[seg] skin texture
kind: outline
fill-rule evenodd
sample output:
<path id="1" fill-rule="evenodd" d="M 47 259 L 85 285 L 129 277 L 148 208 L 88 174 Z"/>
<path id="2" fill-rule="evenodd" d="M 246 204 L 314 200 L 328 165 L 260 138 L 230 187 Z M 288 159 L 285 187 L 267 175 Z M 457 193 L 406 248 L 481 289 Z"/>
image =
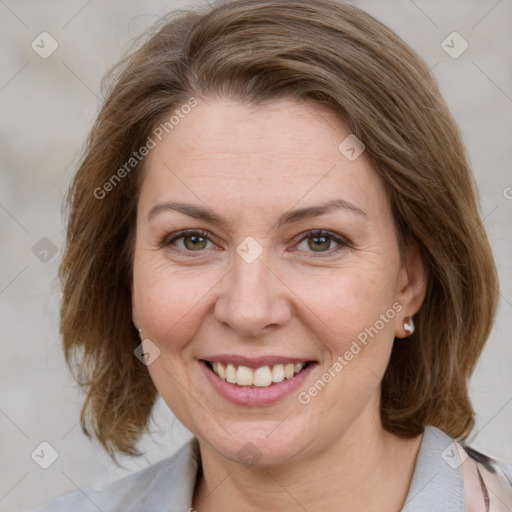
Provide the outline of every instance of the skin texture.
<path id="1" fill-rule="evenodd" d="M 160 349 L 160 355 L 148 368 L 160 395 L 182 423 L 200 440 L 203 474 L 196 487 L 193 506 L 198 510 L 299 510 L 399 510 L 405 501 L 422 435 L 406 441 L 384 431 L 379 418 L 380 385 L 395 337 L 407 337 L 402 324 L 421 307 L 426 287 L 426 269 L 413 247 L 402 266 L 398 244 L 387 195 L 365 154 L 350 162 L 337 147 L 351 133 L 336 115 L 322 105 L 288 99 L 253 108 L 228 99 L 202 100 L 148 155 L 138 206 L 132 301 L 134 324 Z M 299 390 L 307 390 L 361 334 L 396 304 L 402 308 L 307 406 L 298 402 L 295 392 L 275 404 L 256 407 L 234 405 L 218 395 L 205 377 L 198 360 L 210 354 L 279 355 L 319 362 Z M 278 217 L 289 210 L 321 204 L 332 199 L 344 199 L 364 211 L 364 215 L 343 209 L 275 228 Z M 172 210 L 163 211 L 148 220 L 148 213 L 156 204 L 173 200 L 206 207 L 226 218 L 227 226 L 213 224 Z M 207 230 L 208 238 L 195 246 L 188 237 L 160 247 L 159 242 L 182 229 Z M 253 237 L 264 251 L 253 263 L 246 263 L 235 250 L 246 237 Z M 349 241 L 349 245 L 315 242 L 315 235 L 302 239 L 304 232 L 315 229 L 327 230 Z M 236 452 L 250 441 L 262 456 L 254 467 L 242 466 Z"/>

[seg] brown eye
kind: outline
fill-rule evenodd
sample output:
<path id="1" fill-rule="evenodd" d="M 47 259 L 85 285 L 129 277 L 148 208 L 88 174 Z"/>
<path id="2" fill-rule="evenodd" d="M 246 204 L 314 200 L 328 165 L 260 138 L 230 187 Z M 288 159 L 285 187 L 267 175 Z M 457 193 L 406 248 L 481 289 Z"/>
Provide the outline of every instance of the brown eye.
<path id="1" fill-rule="evenodd" d="M 184 246 L 189 250 L 198 250 L 206 248 L 207 238 L 202 236 L 192 235 L 188 235 L 181 237 L 184 241 Z"/>
<path id="2" fill-rule="evenodd" d="M 349 242 L 338 236 L 333 233 L 318 230 L 314 230 L 303 234 L 297 247 L 298 248 L 307 252 L 311 252 L 323 254 L 323 253 L 332 254 L 350 245 Z"/>
<path id="3" fill-rule="evenodd" d="M 332 241 L 329 237 L 321 236 L 308 237 L 308 247 L 312 249 L 313 251 L 318 252 L 318 251 L 322 252 L 329 249 L 331 245 Z"/>
<path id="4" fill-rule="evenodd" d="M 162 241 L 161 247 L 171 248 L 183 252 L 200 252 L 207 248 L 207 245 L 210 241 L 206 232 L 190 230 L 192 231 L 183 231 L 167 237 Z"/>

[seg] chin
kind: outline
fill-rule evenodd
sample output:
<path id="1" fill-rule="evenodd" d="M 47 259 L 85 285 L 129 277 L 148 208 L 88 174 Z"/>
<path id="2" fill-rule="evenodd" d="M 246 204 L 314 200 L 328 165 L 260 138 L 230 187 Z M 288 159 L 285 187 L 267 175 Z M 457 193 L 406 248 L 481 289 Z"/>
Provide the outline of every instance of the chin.
<path id="1" fill-rule="evenodd" d="M 306 439 L 306 434 L 302 432 L 290 433 L 290 425 L 287 425 L 288 429 L 284 429 L 278 433 L 280 421 L 269 422 L 263 433 L 261 422 L 256 423 L 253 428 L 239 428 L 231 436 L 220 428 L 219 437 L 212 438 L 211 434 L 204 436 L 200 433 L 196 434 L 200 441 L 205 443 L 221 456 L 235 463 L 250 467 L 260 467 L 284 465 L 297 460 L 300 456 L 313 441 L 313 439 Z"/>

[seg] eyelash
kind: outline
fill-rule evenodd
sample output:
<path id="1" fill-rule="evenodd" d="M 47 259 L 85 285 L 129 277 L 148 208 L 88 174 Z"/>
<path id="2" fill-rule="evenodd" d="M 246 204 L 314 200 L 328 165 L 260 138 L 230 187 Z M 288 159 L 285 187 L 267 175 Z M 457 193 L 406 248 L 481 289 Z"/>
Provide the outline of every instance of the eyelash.
<path id="1" fill-rule="evenodd" d="M 330 256 L 347 247 L 351 248 L 352 244 L 348 240 L 337 235 L 329 231 L 318 229 L 316 230 L 310 230 L 301 234 L 296 244 L 298 244 L 309 238 L 318 238 L 323 237 L 331 240 L 338 244 L 338 247 L 325 251 L 318 252 L 314 257 Z M 197 235 L 210 241 L 208 232 L 198 229 L 193 230 L 185 230 L 165 236 L 158 245 L 159 248 L 170 248 L 174 251 L 186 254 L 187 256 L 194 257 L 200 256 L 200 254 L 196 255 L 193 254 L 194 252 L 201 253 L 205 250 L 193 251 L 179 249 L 172 246 L 173 242 L 188 236 Z M 310 251 L 314 254 L 316 252 Z"/>

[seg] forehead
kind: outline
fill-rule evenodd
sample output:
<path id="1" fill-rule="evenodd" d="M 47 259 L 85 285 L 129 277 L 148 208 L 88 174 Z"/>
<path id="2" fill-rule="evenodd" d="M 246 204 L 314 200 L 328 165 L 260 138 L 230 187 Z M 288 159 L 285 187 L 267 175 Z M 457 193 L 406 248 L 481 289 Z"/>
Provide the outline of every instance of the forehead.
<path id="1" fill-rule="evenodd" d="M 169 150 L 180 151 L 192 160 L 206 158 L 212 159 L 238 156 L 246 161 L 266 159 L 273 157 L 286 158 L 288 154 L 296 160 L 298 155 L 303 160 L 314 159 L 318 161 L 327 157 L 329 153 L 336 155 L 340 138 L 350 134 L 349 130 L 335 114 L 320 104 L 304 101 L 300 102 L 290 99 L 277 100 L 264 105 L 252 106 L 224 98 L 215 100 L 199 101 L 197 106 L 174 126 L 150 155 L 149 161 L 158 153 L 164 154 Z M 272 169 L 266 169 L 262 166 L 259 171 L 270 177 L 275 175 Z"/>
<path id="2" fill-rule="evenodd" d="M 236 204 L 261 210 L 278 205 L 281 211 L 298 203 L 302 206 L 341 197 L 346 200 L 363 204 L 372 210 L 385 200 L 383 188 L 364 152 L 354 160 L 347 158 L 343 143 L 352 133 L 337 115 L 326 107 L 317 103 L 284 99 L 260 106 L 248 106 L 229 99 L 202 100 L 169 131 L 149 154 L 145 163 L 145 175 L 141 192 L 141 199 L 148 209 L 151 203 L 171 199 L 184 198 L 209 205 L 221 202 L 224 209 Z"/>

